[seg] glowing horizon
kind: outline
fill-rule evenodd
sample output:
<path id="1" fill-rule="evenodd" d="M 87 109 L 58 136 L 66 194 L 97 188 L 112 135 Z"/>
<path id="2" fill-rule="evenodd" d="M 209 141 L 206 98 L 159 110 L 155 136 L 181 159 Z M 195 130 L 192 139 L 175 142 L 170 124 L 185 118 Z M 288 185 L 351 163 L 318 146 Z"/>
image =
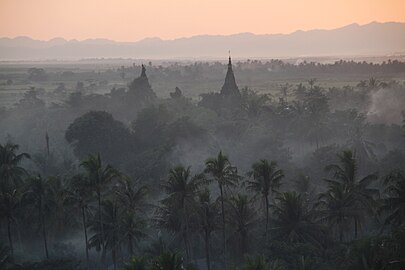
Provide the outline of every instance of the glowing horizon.
<path id="1" fill-rule="evenodd" d="M 326 0 L 290 0 L 282 2 L 273 0 L 228 1 L 198 0 L 146 0 L 142 1 L 120 0 L 111 1 L 105 0 L 0 0 L 0 37 L 7 37 L 28 36 L 35 39 L 48 40 L 58 37 L 81 40 L 103 38 L 118 41 L 137 41 L 145 38 L 156 37 L 164 39 L 171 39 L 201 35 L 227 35 L 248 32 L 256 34 L 287 34 L 298 30 L 327 29 L 333 29 L 354 23 L 362 25 L 375 21 L 382 22 L 405 22 L 405 0 L 342 0 L 338 1 Z"/>

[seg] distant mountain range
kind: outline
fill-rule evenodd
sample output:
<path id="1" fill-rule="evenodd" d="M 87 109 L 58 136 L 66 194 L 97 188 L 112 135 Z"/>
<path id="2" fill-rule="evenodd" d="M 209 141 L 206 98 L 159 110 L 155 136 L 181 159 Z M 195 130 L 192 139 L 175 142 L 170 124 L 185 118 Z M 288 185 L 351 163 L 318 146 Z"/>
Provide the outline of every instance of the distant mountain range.
<path id="1" fill-rule="evenodd" d="M 235 57 L 258 57 L 269 58 L 327 56 L 360 56 L 405 54 L 405 23 L 392 22 L 386 23 L 373 22 L 365 25 L 352 24 L 341 28 L 330 30 L 321 30 L 299 31 L 289 34 L 274 34 L 258 35 L 250 33 L 243 33 L 225 36 L 217 35 L 202 35 L 171 40 L 163 40 L 159 38 L 149 38 L 135 42 L 117 42 L 106 39 L 89 39 L 81 41 L 56 38 L 46 41 L 34 40 L 28 37 L 0 38 L 0 60 L 79 59 L 86 58 L 131 58 L 154 59 L 181 59 L 224 58 L 229 49 Z"/>

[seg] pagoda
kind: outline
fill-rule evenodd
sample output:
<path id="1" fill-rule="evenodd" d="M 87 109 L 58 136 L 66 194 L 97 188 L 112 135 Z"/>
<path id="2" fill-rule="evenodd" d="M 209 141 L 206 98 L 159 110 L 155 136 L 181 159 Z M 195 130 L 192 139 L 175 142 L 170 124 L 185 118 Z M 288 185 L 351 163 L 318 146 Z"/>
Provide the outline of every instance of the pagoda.
<path id="1" fill-rule="evenodd" d="M 240 97 L 240 92 L 238 87 L 236 83 L 235 77 L 233 72 L 232 65 L 231 57 L 229 56 L 228 68 L 227 71 L 224 83 L 220 92 L 221 95 L 225 97 Z"/>
<path id="2" fill-rule="evenodd" d="M 129 89 L 128 94 L 135 96 L 137 100 L 144 101 L 142 102 L 154 101 L 157 97 L 150 84 L 148 78 L 146 74 L 146 69 L 144 65 L 142 65 L 141 75 L 139 77 L 134 79 L 129 86 Z"/>

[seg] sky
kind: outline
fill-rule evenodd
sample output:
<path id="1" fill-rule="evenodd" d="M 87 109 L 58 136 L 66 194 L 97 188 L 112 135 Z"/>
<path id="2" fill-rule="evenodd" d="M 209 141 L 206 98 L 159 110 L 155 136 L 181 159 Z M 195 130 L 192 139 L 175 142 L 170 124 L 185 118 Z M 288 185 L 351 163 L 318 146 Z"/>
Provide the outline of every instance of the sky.
<path id="1" fill-rule="evenodd" d="M 118 41 L 135 41 L 150 37 L 158 37 L 164 39 L 172 39 L 206 34 L 215 35 L 226 35 L 247 32 L 258 34 L 290 33 L 297 30 L 328 29 L 338 28 L 352 23 L 365 24 L 375 21 L 382 22 L 405 22 L 405 0 L 140 0 L 0 0 L 0 37 L 29 36 L 36 39 L 47 40 L 57 37 L 82 40 L 90 38 L 105 38 Z"/>

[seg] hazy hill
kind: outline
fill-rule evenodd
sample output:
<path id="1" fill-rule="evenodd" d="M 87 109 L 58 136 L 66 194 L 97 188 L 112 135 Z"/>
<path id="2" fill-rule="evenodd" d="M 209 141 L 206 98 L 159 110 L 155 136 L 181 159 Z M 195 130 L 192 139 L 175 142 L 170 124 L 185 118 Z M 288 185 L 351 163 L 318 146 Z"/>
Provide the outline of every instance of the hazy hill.
<path id="1" fill-rule="evenodd" d="M 205 57 L 216 58 L 223 58 L 230 49 L 235 57 L 281 57 L 326 56 L 381 55 L 405 53 L 405 23 L 380 23 L 374 22 L 366 25 L 352 24 L 338 29 L 328 30 L 297 31 L 290 34 L 279 34 L 259 35 L 244 33 L 226 36 L 214 35 L 203 35 L 171 40 L 164 40 L 157 38 L 149 38 L 136 42 L 117 42 L 105 39 L 89 39 L 81 41 L 56 38 L 46 41 L 34 40 L 28 37 L 0 38 L 0 59 L 5 60 L 62 59 L 93 58 L 116 58 L 120 57 L 143 58 L 201 58 Z"/>

